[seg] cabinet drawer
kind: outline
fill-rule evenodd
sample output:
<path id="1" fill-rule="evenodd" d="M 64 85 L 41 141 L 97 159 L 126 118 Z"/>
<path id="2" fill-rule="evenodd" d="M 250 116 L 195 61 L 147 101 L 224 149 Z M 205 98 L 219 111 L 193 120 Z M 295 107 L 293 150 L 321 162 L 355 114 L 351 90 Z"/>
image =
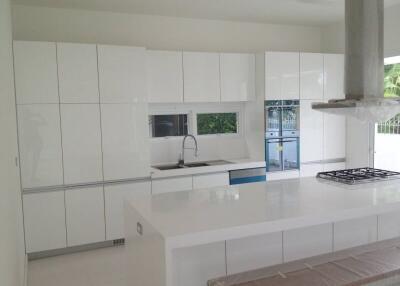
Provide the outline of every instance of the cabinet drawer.
<path id="1" fill-rule="evenodd" d="M 225 186 L 229 185 L 229 174 L 226 172 L 222 173 L 210 174 L 203 175 L 199 175 L 193 176 L 193 189 L 211 188 L 212 187 Z"/>
<path id="2" fill-rule="evenodd" d="M 391 213 L 383 214 L 378 216 L 378 240 L 382 240 L 391 239 L 393 238 L 400 237 L 400 212 L 393 212 L 395 213 Z"/>
<path id="3" fill-rule="evenodd" d="M 169 192 L 183 191 L 192 190 L 193 186 L 193 180 L 192 176 L 188 176 L 186 177 L 181 177 L 162 179 L 156 179 L 152 181 L 152 194 L 168 193 Z"/>

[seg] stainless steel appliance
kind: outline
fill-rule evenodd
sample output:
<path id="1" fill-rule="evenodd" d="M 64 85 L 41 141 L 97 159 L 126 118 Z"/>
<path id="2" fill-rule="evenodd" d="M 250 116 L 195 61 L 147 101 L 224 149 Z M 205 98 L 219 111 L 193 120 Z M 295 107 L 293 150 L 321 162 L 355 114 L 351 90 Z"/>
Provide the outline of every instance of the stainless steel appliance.
<path id="1" fill-rule="evenodd" d="M 400 179 L 400 173 L 391 171 L 383 170 L 366 167 L 364 168 L 347 169 L 334 171 L 325 172 L 321 172 L 317 174 L 317 178 L 319 178 L 337 182 L 351 185 L 371 182 L 378 181 L 383 181 L 396 179 Z"/>
<path id="2" fill-rule="evenodd" d="M 265 102 L 265 120 L 266 132 L 265 137 L 266 161 L 267 171 L 270 172 L 288 170 L 299 169 L 299 100 L 274 100 Z"/>

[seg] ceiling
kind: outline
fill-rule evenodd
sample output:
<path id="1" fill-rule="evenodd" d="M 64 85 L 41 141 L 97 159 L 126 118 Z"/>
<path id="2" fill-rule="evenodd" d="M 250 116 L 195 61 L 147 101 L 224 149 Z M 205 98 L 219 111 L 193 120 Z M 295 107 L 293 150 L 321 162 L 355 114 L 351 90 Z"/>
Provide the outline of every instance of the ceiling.
<path id="1" fill-rule="evenodd" d="M 322 25 L 342 20 L 344 13 L 344 0 L 12 0 L 14 4 L 51 7 L 94 10 L 140 14 L 193 18 L 237 21 L 267 23 L 309 25 Z M 400 4 L 400 0 L 385 0 L 385 6 Z"/>

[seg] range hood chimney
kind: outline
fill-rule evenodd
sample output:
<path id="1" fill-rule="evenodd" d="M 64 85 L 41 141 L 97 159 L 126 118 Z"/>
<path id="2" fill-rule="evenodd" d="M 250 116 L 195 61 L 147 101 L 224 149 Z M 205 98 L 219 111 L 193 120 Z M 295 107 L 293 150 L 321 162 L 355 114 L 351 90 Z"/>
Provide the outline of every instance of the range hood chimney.
<path id="1" fill-rule="evenodd" d="M 327 103 L 313 103 L 311 108 L 324 112 L 355 117 L 365 122 L 380 122 L 388 120 L 400 112 L 400 97 L 384 98 L 384 52 L 383 48 L 384 38 L 384 0 L 345 0 L 345 34 L 346 40 L 345 63 L 345 99 L 337 99 L 331 100 Z"/>

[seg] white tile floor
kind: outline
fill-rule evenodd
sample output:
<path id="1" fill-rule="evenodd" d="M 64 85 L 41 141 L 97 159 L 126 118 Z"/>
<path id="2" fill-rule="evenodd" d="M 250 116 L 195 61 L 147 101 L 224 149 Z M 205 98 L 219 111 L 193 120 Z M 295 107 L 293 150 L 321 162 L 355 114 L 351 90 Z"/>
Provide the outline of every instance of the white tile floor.
<path id="1" fill-rule="evenodd" d="M 28 265 L 28 286 L 126 286 L 126 267 L 124 250 L 124 246 L 118 246 L 71 254 L 48 258 L 38 260 L 30 261 Z"/>

